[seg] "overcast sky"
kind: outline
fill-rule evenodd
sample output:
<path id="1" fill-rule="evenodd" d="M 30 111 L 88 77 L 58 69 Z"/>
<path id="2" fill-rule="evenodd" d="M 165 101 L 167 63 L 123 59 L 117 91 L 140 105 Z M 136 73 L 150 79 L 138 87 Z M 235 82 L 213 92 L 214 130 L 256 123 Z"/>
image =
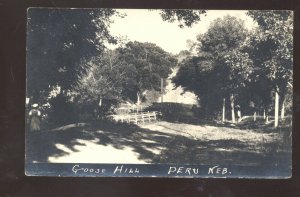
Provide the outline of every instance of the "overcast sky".
<path id="1" fill-rule="evenodd" d="M 201 21 L 193 25 L 192 28 L 185 27 L 180 29 L 178 26 L 178 22 L 171 23 L 163 21 L 158 11 L 152 11 L 140 9 L 125 9 L 123 10 L 117 10 L 128 15 L 124 18 L 113 17 L 114 23 L 111 25 L 110 30 L 112 35 L 121 36 L 126 37 L 129 41 L 151 42 L 156 44 L 161 47 L 165 50 L 174 54 L 176 54 L 182 50 L 187 49 L 187 45 L 186 41 L 189 39 L 195 41 L 196 37 L 199 33 L 205 33 L 208 28 L 210 23 L 215 19 L 219 17 L 223 17 L 227 15 L 235 16 L 245 21 L 246 28 L 252 28 L 255 24 L 251 18 L 246 15 L 246 11 L 224 10 L 211 10 L 207 11 L 207 16 L 201 15 Z M 116 48 L 111 46 L 108 48 Z"/>

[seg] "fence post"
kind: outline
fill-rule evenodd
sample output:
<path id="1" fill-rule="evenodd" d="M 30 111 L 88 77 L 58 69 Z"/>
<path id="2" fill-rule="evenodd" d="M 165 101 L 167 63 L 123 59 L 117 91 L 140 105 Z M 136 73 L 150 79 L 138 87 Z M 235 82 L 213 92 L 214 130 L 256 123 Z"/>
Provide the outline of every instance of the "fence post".
<path id="1" fill-rule="evenodd" d="M 150 114 L 148 110 L 148 116 L 149 124 L 151 121 Z"/>
<path id="2" fill-rule="evenodd" d="M 136 112 L 135 117 L 135 123 L 137 124 L 138 123 L 137 114 Z"/>
<path id="3" fill-rule="evenodd" d="M 238 109 L 237 112 L 238 118 L 238 122 L 241 122 L 242 117 L 241 110 L 242 109 Z"/>
<path id="4" fill-rule="evenodd" d="M 285 107 L 284 103 L 282 103 L 281 114 L 281 120 L 284 120 L 285 118 Z"/>

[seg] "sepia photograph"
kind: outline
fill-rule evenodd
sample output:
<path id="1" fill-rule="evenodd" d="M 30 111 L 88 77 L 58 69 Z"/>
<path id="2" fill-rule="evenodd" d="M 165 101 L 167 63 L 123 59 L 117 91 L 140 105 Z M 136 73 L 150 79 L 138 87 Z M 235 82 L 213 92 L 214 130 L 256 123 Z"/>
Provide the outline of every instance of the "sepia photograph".
<path id="1" fill-rule="evenodd" d="M 28 8 L 27 13 L 26 58 L 25 171 L 27 176 L 111 176 L 180 177 L 290 178 L 292 173 L 293 76 L 293 11 L 287 10 L 209 10 L 187 9 L 123 9 L 103 8 L 99 9 L 59 8 Z"/>

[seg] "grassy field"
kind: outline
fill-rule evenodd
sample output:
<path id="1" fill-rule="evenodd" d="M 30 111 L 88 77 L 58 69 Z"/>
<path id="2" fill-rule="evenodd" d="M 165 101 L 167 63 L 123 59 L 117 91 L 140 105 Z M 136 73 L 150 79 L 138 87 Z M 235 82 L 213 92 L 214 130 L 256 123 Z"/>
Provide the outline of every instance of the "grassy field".
<path id="1" fill-rule="evenodd" d="M 244 129 L 236 127 L 230 127 L 222 125 L 196 125 L 180 123 L 172 123 L 164 121 L 160 121 L 143 125 L 132 125 L 102 121 L 102 122 L 79 123 L 69 125 L 46 131 L 28 133 L 26 144 L 26 159 L 30 162 L 76 162 L 99 163 L 170 163 L 193 164 L 229 164 L 252 165 L 262 165 L 266 164 L 277 165 L 285 164 L 290 161 L 291 151 L 290 141 L 284 140 L 284 132 L 270 131 L 266 133 L 258 130 Z"/>

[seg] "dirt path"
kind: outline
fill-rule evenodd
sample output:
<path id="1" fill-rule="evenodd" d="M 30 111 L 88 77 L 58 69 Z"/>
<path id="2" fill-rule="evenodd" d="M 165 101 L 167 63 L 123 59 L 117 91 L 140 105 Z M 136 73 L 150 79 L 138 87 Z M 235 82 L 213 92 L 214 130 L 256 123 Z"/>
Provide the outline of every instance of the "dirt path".
<path id="1" fill-rule="evenodd" d="M 175 87 L 171 80 L 177 73 L 179 68 L 177 67 L 173 69 L 172 68 L 172 72 L 167 79 L 167 85 L 165 88 L 165 92 L 166 92 L 163 96 L 164 103 L 165 102 L 171 102 L 187 104 L 193 104 L 197 105 L 198 104 L 197 97 L 194 93 L 190 92 L 184 92 L 183 88 L 181 86 L 176 88 Z M 159 98 L 157 102 L 161 102 L 161 98 Z"/>
<path id="2" fill-rule="evenodd" d="M 167 133 L 181 135 L 197 140 L 205 141 L 214 140 L 238 140 L 244 142 L 250 143 L 250 142 L 254 143 L 265 142 L 273 142 L 279 140 L 279 135 L 274 133 L 259 133 L 252 130 L 243 130 L 235 128 L 222 127 L 197 125 L 178 123 L 171 123 L 163 121 L 143 126 L 140 127 L 145 128 L 152 130 L 158 130 L 162 132 Z"/>
<path id="3" fill-rule="evenodd" d="M 166 163 L 171 162 L 202 163 L 219 162 L 254 163 L 258 161 L 264 160 L 270 151 L 275 151 L 271 148 L 277 144 L 280 139 L 279 135 L 275 133 L 266 134 L 255 132 L 251 130 L 243 130 L 232 128 L 201 125 L 196 125 L 177 123 L 171 123 L 162 121 L 154 123 L 136 126 L 133 125 L 125 128 L 121 125 L 113 130 L 111 129 L 101 129 L 97 126 L 92 127 L 84 126 L 76 126 L 65 129 L 60 129 L 56 131 L 46 132 L 36 140 L 39 142 L 43 139 L 51 139 L 52 143 L 48 141 L 41 145 L 40 149 L 48 152 L 37 150 L 42 156 L 49 155 L 44 158 L 47 162 L 74 163 L 134 163 L 138 164 L 151 163 Z M 271 162 L 275 159 L 271 158 L 265 160 Z M 36 162 L 44 161 L 40 157 Z"/>

